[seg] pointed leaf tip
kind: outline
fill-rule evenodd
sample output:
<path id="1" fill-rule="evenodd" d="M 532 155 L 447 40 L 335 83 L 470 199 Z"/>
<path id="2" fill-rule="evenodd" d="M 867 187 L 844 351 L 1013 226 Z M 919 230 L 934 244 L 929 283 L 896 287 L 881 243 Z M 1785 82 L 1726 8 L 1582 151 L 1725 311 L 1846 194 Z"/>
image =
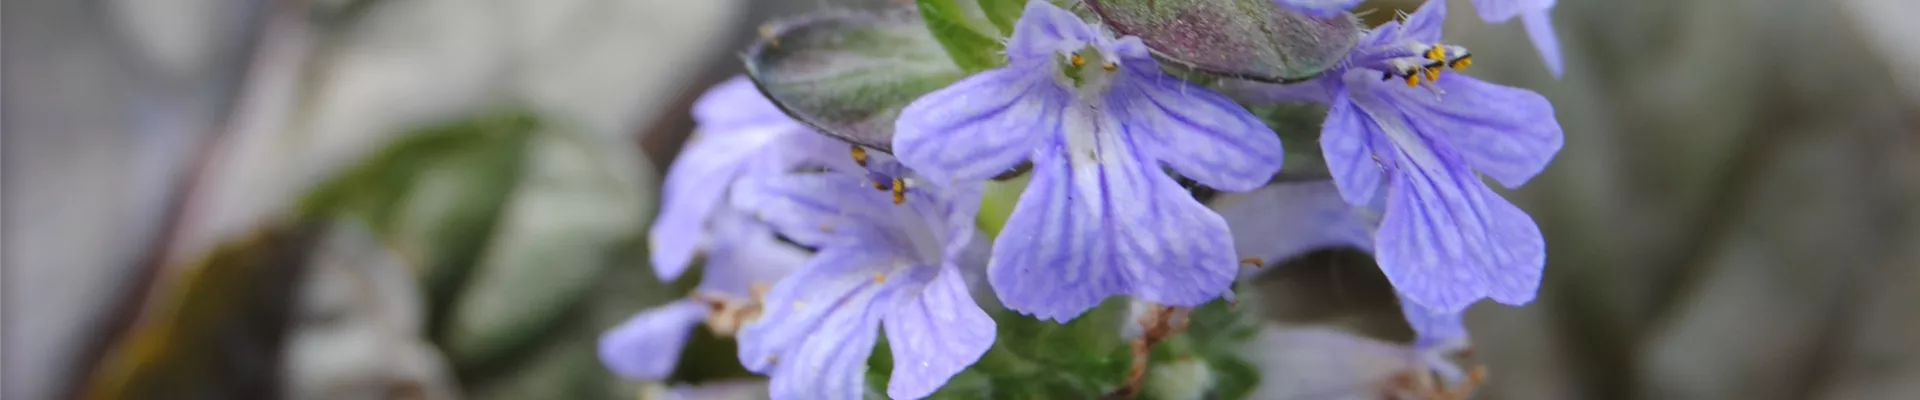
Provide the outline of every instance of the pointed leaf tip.
<path id="1" fill-rule="evenodd" d="M 912 9 L 883 12 L 835 12 L 769 23 L 761 29 L 761 36 L 744 55 L 748 75 L 774 103 L 798 120 L 829 136 L 890 153 L 894 121 L 901 109 L 922 95 L 944 87 L 965 75 Z"/>

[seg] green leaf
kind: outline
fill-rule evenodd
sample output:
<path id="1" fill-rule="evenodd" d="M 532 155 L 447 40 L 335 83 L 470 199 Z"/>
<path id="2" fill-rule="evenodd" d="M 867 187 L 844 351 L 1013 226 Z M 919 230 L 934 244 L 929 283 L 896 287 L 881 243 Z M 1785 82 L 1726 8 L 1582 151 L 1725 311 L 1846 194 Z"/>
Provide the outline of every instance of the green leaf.
<path id="1" fill-rule="evenodd" d="M 471 279 L 466 283 L 450 313 L 447 328 L 439 337 L 456 367 L 465 370 L 484 367 L 531 345 L 534 340 L 548 333 L 581 301 L 608 268 L 622 262 L 621 248 L 636 240 L 647 224 L 651 199 L 643 194 L 654 182 L 632 146 L 599 142 L 601 138 L 548 132 L 533 136 L 524 151 L 528 152 L 527 171 L 512 192 L 511 199 Z"/>
<path id="2" fill-rule="evenodd" d="M 359 219 L 375 229 L 382 240 L 424 273 L 430 313 L 436 319 L 443 314 L 486 244 L 512 189 L 523 171 L 525 144 L 541 122 L 525 112 L 503 111 L 421 129 L 401 135 L 396 141 L 316 187 L 300 200 L 301 218 L 315 220 L 344 216 Z"/>
<path id="3" fill-rule="evenodd" d="M 1001 55 L 1003 46 L 995 34 L 985 33 L 973 23 L 963 8 L 952 0 L 916 0 L 918 10 L 925 23 L 928 30 L 947 52 L 956 65 L 970 73 L 994 68 L 1004 64 L 1005 60 Z M 1009 35 L 1011 31 L 1010 25 L 1006 29 Z"/>
<path id="4" fill-rule="evenodd" d="M 1026 0 L 978 0 L 979 5 L 986 17 L 1000 32 L 1003 37 L 1011 37 L 1015 25 L 1024 10 Z"/>
<path id="5" fill-rule="evenodd" d="M 1352 15 L 1346 14 L 1324 19 L 1308 16 L 1279 5 L 1271 0 L 1085 0 L 1103 22 L 1121 34 L 1139 36 L 1163 61 L 1212 74 L 1268 82 L 1289 82 L 1309 79 L 1342 60 L 1362 34 L 1362 28 Z"/>
<path id="6" fill-rule="evenodd" d="M 966 75 L 932 35 L 924 22 L 909 9 L 883 13 L 834 13 L 768 24 L 760 40 L 749 48 L 745 56 L 747 72 L 764 93 L 791 116 L 829 136 L 890 153 L 894 123 L 900 109 L 926 93 L 943 88 Z"/>

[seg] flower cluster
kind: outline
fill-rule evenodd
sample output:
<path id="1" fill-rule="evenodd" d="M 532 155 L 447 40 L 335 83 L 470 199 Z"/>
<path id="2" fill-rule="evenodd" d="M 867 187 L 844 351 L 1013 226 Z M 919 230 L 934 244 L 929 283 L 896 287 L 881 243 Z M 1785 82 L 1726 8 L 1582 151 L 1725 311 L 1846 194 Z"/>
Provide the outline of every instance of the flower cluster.
<path id="1" fill-rule="evenodd" d="M 1532 301 L 1546 257 L 1540 232 L 1529 216 L 1488 188 L 1481 175 L 1515 188 L 1542 171 L 1563 143 L 1550 103 L 1535 93 L 1486 83 L 1456 72 L 1472 63 L 1468 50 L 1439 40 L 1446 2 L 1433 0 L 1407 17 L 1369 30 L 1340 63 L 1311 81 L 1287 85 L 1236 83 L 1241 102 L 1165 72 L 1141 38 L 1115 35 L 1048 1 L 1028 1 L 1005 44 L 1006 63 L 922 96 L 898 112 L 890 155 L 830 140 L 784 114 L 742 78 L 709 91 L 693 110 L 702 133 L 672 165 L 664 190 L 664 212 L 652 231 L 654 265 L 662 279 L 673 279 L 703 253 L 704 279 L 691 298 L 643 313 L 602 337 L 601 356 L 611 369 L 629 378 L 659 380 L 669 376 L 689 330 L 702 321 L 718 334 L 737 336 L 741 365 L 770 377 L 774 399 L 862 398 L 868 360 L 883 331 L 893 360 L 888 397 L 925 398 L 983 356 L 996 341 L 996 323 L 981 303 L 1064 324 L 1116 295 L 1173 307 L 1193 307 L 1231 295 L 1244 259 L 1280 260 L 1314 248 L 1344 246 L 1371 251 L 1400 296 L 1408 322 L 1421 336 L 1414 346 L 1439 376 L 1456 382 L 1466 375 L 1436 355 L 1467 342 L 1461 311 L 1482 298 L 1515 305 Z M 1320 141 L 1332 182 L 1272 183 L 1285 155 L 1278 135 L 1242 103 L 1301 101 L 1329 105 Z M 1488 21 L 1521 16 L 1557 76 L 1560 61 L 1545 15 L 1554 1 L 1475 0 Z M 976 227 L 984 183 L 1030 166 L 1030 178 L 996 237 Z M 1311 15 L 1340 16 L 1357 0 L 1276 0 Z M 1215 211 L 1188 191 L 1193 183 L 1224 192 L 1247 192 L 1246 201 Z"/>

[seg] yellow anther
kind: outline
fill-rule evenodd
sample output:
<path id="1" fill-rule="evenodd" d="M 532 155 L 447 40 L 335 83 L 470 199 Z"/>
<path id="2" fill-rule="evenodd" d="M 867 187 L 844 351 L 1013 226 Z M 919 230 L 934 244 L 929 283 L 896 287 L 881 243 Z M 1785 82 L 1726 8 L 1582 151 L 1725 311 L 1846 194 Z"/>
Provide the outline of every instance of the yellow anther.
<path id="1" fill-rule="evenodd" d="M 1430 82 L 1439 80 L 1441 70 L 1437 67 L 1422 68 L 1422 72 L 1425 76 L 1425 79 Z"/>
<path id="2" fill-rule="evenodd" d="M 1069 60 L 1071 65 L 1076 68 L 1084 66 L 1086 64 L 1086 60 L 1079 54 L 1076 53 L 1071 55 Z"/>
<path id="3" fill-rule="evenodd" d="M 891 189 L 893 197 L 892 200 L 894 204 L 901 204 L 905 202 L 906 184 L 902 178 L 894 178 L 892 182 Z"/>
<path id="4" fill-rule="evenodd" d="M 851 145 L 851 156 L 856 163 L 857 164 L 862 167 L 866 167 L 868 162 L 868 156 L 864 148 L 858 145 Z"/>
<path id="5" fill-rule="evenodd" d="M 1452 61 L 1447 65 L 1451 68 L 1457 70 L 1463 70 L 1472 64 L 1470 56 L 1462 56 Z"/>
<path id="6" fill-rule="evenodd" d="M 887 276 L 884 274 L 875 274 L 874 277 L 876 283 L 885 283 Z"/>
<path id="7" fill-rule="evenodd" d="M 1116 63 L 1109 62 L 1102 65 L 1102 69 L 1108 72 L 1112 72 L 1117 70 L 1118 66 Z"/>
<path id="8" fill-rule="evenodd" d="M 889 186 L 887 182 L 876 179 L 872 182 L 873 187 L 878 191 L 887 191 Z"/>
<path id="9" fill-rule="evenodd" d="M 1445 61 L 1446 50 L 1443 46 L 1436 44 L 1424 53 L 1424 57 L 1433 61 Z"/>
<path id="10" fill-rule="evenodd" d="M 1241 259 L 1239 262 L 1249 267 L 1256 268 L 1263 268 L 1266 264 L 1263 258 L 1257 257 L 1247 257 Z"/>
<path id="11" fill-rule="evenodd" d="M 1406 85 L 1409 87 L 1416 87 L 1419 85 L 1421 76 L 1420 74 L 1408 74 L 1405 78 Z"/>

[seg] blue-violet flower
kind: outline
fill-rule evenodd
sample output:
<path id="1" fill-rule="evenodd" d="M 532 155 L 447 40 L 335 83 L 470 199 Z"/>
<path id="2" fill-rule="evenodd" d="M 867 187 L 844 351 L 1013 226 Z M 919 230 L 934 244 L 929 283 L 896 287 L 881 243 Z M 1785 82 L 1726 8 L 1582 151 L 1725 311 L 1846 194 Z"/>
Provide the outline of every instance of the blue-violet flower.
<path id="1" fill-rule="evenodd" d="M 751 81 L 743 76 L 731 79 L 709 90 L 692 107 L 694 118 L 700 132 L 671 164 L 662 189 L 662 209 L 649 233 L 651 262 L 660 279 L 672 280 L 683 273 L 701 247 L 714 247 L 718 245 L 707 241 L 734 240 L 734 236 L 708 235 L 708 225 L 726 202 L 727 189 L 737 180 L 759 174 L 779 174 L 803 165 L 847 163 L 848 145 L 816 133 L 788 116 L 756 89 Z"/>
<path id="2" fill-rule="evenodd" d="M 1006 46 L 1009 65 L 972 76 L 912 102 L 898 117 L 894 147 L 901 161 L 938 184 L 986 181 L 1024 161 L 1031 161 L 1033 177 L 994 244 L 987 278 L 1005 306 L 1043 319 L 1070 320 L 1112 295 L 1132 295 L 1139 299 L 1174 306 L 1196 306 L 1223 295 L 1236 275 L 1237 261 L 1225 221 L 1193 199 L 1183 187 L 1163 171 L 1163 166 L 1205 185 L 1225 191 L 1247 191 L 1266 183 L 1280 169 L 1283 153 L 1277 135 L 1244 108 L 1225 97 L 1162 72 L 1137 37 L 1115 38 L 1046 1 L 1030 1 Z"/>
<path id="3" fill-rule="evenodd" d="M 1388 22 L 1365 36 L 1342 66 L 1308 83 L 1274 88 L 1265 93 L 1272 99 L 1324 101 L 1331 104 L 1320 141 L 1329 169 L 1343 198 L 1352 205 L 1371 205 L 1382 186 L 1386 187 L 1382 221 L 1375 238 L 1377 261 L 1396 289 L 1416 303 L 1450 314 L 1485 296 L 1512 306 L 1530 302 L 1536 295 L 1545 259 L 1544 241 L 1533 219 L 1481 182 L 1481 173 L 1510 188 L 1520 186 L 1542 170 L 1562 146 L 1563 134 L 1548 100 L 1530 91 L 1495 85 L 1444 70 L 1464 67 L 1470 58 L 1462 47 L 1437 44 L 1446 10 L 1445 1 L 1429 1 L 1404 21 Z"/>
<path id="4" fill-rule="evenodd" d="M 764 314 L 739 334 L 739 359 L 749 370 L 770 375 L 773 399 L 860 399 L 868 360 L 879 330 L 883 325 L 895 364 L 887 392 L 893 398 L 926 397 L 985 353 L 995 339 L 995 322 L 973 301 L 961 269 L 980 267 L 978 258 L 965 258 L 979 233 L 973 224 L 981 190 L 977 184 L 948 187 L 921 184 L 910 176 L 894 175 L 887 179 L 831 171 L 792 174 L 779 179 L 755 180 L 734 189 L 733 204 L 753 211 L 783 235 L 818 250 L 798 271 L 776 284 L 766 296 Z M 910 190 L 891 190 L 899 184 L 913 185 Z"/>
<path id="5" fill-rule="evenodd" d="M 801 265 L 808 257 L 806 250 L 779 241 L 768 226 L 741 212 L 721 212 L 712 222 L 715 236 L 730 239 L 716 241 L 716 246 L 708 251 L 703 267 L 702 281 L 690 297 L 642 312 L 603 334 L 599 341 L 599 355 L 603 363 L 618 376 L 635 380 L 662 381 L 670 376 L 694 327 L 704 320 L 715 334 L 730 336 L 746 321 L 758 317 L 760 306 L 758 298 L 767 288 Z"/>

